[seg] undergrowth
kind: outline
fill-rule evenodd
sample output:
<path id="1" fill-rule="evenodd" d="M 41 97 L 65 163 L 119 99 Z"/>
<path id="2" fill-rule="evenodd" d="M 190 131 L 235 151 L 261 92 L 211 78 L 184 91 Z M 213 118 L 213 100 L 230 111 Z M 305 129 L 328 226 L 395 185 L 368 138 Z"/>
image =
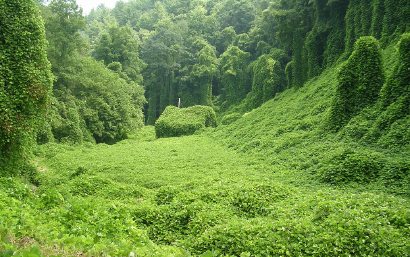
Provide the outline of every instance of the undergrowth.
<path id="1" fill-rule="evenodd" d="M 128 256 L 131 252 L 138 256 L 304 256 L 308 255 L 409 256 L 409 246 L 410 203 L 408 199 L 384 193 L 352 188 L 335 188 L 318 183 L 313 176 L 294 171 L 298 158 L 289 159 L 295 166 L 275 165 L 261 160 L 258 155 L 245 155 L 216 144 L 213 139 L 203 135 L 153 140 L 155 130 L 148 126 L 140 134 L 112 146 L 100 145 L 69 146 L 50 144 L 39 147 L 36 152 L 39 186 L 29 186 L 23 181 L 5 178 L 0 180 L 0 233 L 0 252 L 5 256 L 69 256 L 77 255 L 92 256 Z"/>
<path id="2" fill-rule="evenodd" d="M 410 188 L 407 183 L 410 179 L 410 164 L 408 158 L 410 154 L 409 105 L 408 83 L 403 69 L 407 64 L 408 34 L 404 34 L 399 43 L 395 43 L 383 50 L 383 62 L 385 73 L 389 79 L 380 91 L 378 100 L 357 113 L 339 132 L 335 133 L 328 123 L 333 116 L 332 109 L 338 85 L 339 70 L 347 64 L 340 64 L 328 69 L 321 75 L 309 81 L 301 89 L 288 89 L 260 107 L 251 111 L 246 109 L 246 100 L 228 110 L 220 120 L 225 121 L 210 136 L 230 148 L 259 158 L 273 165 L 298 171 L 315 176 L 317 180 L 334 185 L 343 186 L 358 184 L 369 189 L 382 190 L 408 196 L 410 192 Z M 399 89 L 403 91 L 401 96 L 396 96 L 386 107 L 382 106 L 388 90 L 393 84 L 395 85 L 395 95 Z M 394 61 L 399 57 L 404 59 L 400 62 Z"/>

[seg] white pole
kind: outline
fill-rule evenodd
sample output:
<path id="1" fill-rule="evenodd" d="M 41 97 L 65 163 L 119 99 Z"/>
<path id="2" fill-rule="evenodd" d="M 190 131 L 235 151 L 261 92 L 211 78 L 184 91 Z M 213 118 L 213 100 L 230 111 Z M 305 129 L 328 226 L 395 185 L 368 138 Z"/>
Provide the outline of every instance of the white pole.
<path id="1" fill-rule="evenodd" d="M 181 104 L 181 98 L 178 98 L 178 108 L 180 108 Z"/>

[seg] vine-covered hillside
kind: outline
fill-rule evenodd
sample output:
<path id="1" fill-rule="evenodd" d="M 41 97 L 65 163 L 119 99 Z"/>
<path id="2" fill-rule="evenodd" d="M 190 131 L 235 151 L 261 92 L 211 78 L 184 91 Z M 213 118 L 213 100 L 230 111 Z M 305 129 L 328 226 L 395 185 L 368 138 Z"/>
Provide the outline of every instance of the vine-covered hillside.
<path id="1" fill-rule="evenodd" d="M 0 257 L 85 256 L 200 256 L 204 257 L 333 256 L 410 256 L 410 0 L 401 0 L 118 0 L 112 10 L 101 5 L 84 14 L 79 0 L 0 0 Z"/>

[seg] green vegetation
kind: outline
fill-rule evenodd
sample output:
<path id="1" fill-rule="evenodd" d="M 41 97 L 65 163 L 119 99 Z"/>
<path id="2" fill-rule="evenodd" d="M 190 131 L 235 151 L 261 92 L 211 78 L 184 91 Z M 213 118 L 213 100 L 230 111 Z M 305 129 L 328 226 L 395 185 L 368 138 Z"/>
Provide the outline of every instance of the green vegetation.
<path id="1" fill-rule="evenodd" d="M 376 191 L 368 192 L 359 189 L 333 188 L 316 182 L 313 177 L 296 168 L 271 165 L 269 161 L 261 161 L 259 156 L 238 153 L 215 143 L 213 139 L 204 135 L 153 140 L 154 128 L 146 127 L 141 134 L 112 146 L 102 145 L 87 145 L 79 147 L 51 144 L 39 147 L 36 152 L 38 163 L 40 185 L 34 189 L 17 180 L 4 178 L 0 182 L 3 189 L 0 194 L 2 201 L 0 230 L 2 234 L 0 249 L 6 250 L 18 246 L 36 245 L 45 255 L 68 255 L 83 254 L 91 256 L 106 254 L 123 256 L 133 252 L 141 256 L 195 256 L 205 253 L 210 256 L 243 255 L 260 256 L 285 255 L 291 256 L 308 254 L 327 255 L 342 255 L 346 254 L 382 256 L 387 252 L 395 256 L 408 256 L 408 231 L 410 203 L 407 199 Z M 302 164 L 297 155 L 284 151 L 278 154 L 289 162 Z"/>
<path id="2" fill-rule="evenodd" d="M 100 143 L 114 143 L 127 137 L 129 133 L 143 125 L 143 116 L 141 108 L 145 101 L 143 94 L 143 89 L 135 83 L 124 80 L 117 74 L 108 70 L 104 65 L 90 58 L 83 58 L 79 57 L 71 67 L 61 75 L 55 86 L 54 94 L 56 98 L 55 101 L 54 117 L 49 124 L 52 133 L 52 137 L 58 142 L 68 142 L 81 143 L 83 140 Z"/>
<path id="3" fill-rule="evenodd" d="M 160 117 L 155 124 L 155 130 L 157 138 L 166 137 L 176 137 L 186 135 L 192 135 L 197 131 L 203 128 L 208 127 L 216 127 L 216 116 L 215 112 L 211 107 L 207 106 L 194 106 L 187 108 L 179 108 L 172 106 L 168 106 Z"/>
<path id="4" fill-rule="evenodd" d="M 335 128 L 339 128 L 344 125 L 354 116 L 365 107 L 375 103 L 378 97 L 379 93 L 384 81 L 384 73 L 382 65 L 382 59 L 380 49 L 377 40 L 371 37 L 362 37 L 356 42 L 354 51 L 346 62 L 341 68 L 338 75 L 338 85 L 330 116 L 330 124 Z"/>
<path id="5" fill-rule="evenodd" d="M 251 109 L 258 107 L 263 103 L 273 98 L 279 92 L 283 91 L 285 84 L 286 86 L 284 72 L 279 61 L 275 60 L 269 55 L 262 55 L 257 59 L 253 65 L 253 76 L 252 89 L 248 101 L 250 106 L 248 107 Z"/>
<path id="6" fill-rule="evenodd" d="M 303 88 L 287 90 L 257 109 L 245 114 L 230 125 L 217 128 L 215 132 L 208 134 L 213 138 L 240 152 L 253 155 L 273 165 L 278 165 L 284 169 L 304 170 L 321 181 L 332 184 L 341 185 L 356 183 L 363 185 L 368 185 L 369 189 L 382 187 L 385 191 L 408 195 L 410 192 L 408 187 L 410 164 L 407 157 L 409 153 L 409 145 L 407 139 L 409 135 L 408 104 L 404 108 L 403 102 L 408 96 L 408 85 L 396 90 L 401 91 L 402 98 L 393 103 L 391 108 L 381 107 L 384 98 L 381 92 L 379 98 L 374 99 L 375 94 L 371 86 L 370 90 L 373 104 L 367 103 L 367 107 L 360 111 L 337 133 L 329 132 L 328 119 L 332 115 L 335 102 L 334 94 L 339 91 L 340 81 L 340 74 L 350 62 L 348 61 L 326 71 L 321 75 L 305 84 Z M 383 53 L 386 64 L 381 71 L 391 69 L 388 63 L 401 51 L 399 47 L 397 52 L 387 48 Z M 244 112 L 240 104 L 224 117 L 229 121 L 231 116 L 236 117 L 240 116 L 237 110 Z M 352 100 L 351 108 L 356 108 L 370 99 L 368 98 L 355 105 Z M 368 97 L 364 92 L 352 96 Z M 404 45 L 405 35 L 398 45 Z M 371 79 L 380 78 L 379 73 L 374 75 Z M 352 83 L 352 88 L 358 84 Z M 387 90 L 378 88 L 382 92 Z M 396 63 L 400 68 L 402 64 Z M 393 74 L 398 68 L 394 68 Z M 367 89 L 363 86 L 361 90 Z M 388 87 L 389 83 L 384 86 Z"/>
<path id="7" fill-rule="evenodd" d="M 142 108 L 145 103 L 144 91 L 140 84 L 142 82 L 141 71 L 143 67 L 139 58 L 138 47 L 135 34 L 130 28 L 113 25 L 101 32 L 101 39 L 93 45 L 93 52 L 88 51 L 89 45 L 86 38 L 82 35 L 86 25 L 86 21 L 74 0 L 52 0 L 48 6 L 41 6 L 46 27 L 47 37 L 49 42 L 48 53 L 56 79 L 53 87 L 52 105 L 48 114 L 48 121 L 41 129 L 37 137 L 37 143 L 58 142 L 76 144 L 84 142 L 92 142 L 112 144 L 126 138 L 128 134 L 143 125 L 143 115 Z M 101 46 L 103 39 L 107 39 L 106 45 Z M 92 56 L 105 63 L 97 62 Z"/>
<path id="8" fill-rule="evenodd" d="M 2 0 L 0 4 L 0 116 L 0 167 L 5 167 L 0 172 L 0 176 L 18 173 L 27 158 L 34 134 L 37 128 L 41 123 L 47 110 L 52 80 L 52 76 L 46 54 L 46 45 L 44 25 L 37 7 L 33 1 L 20 0 L 11 2 Z"/>
<path id="9" fill-rule="evenodd" d="M 410 2 L 405 0 L 310 0 L 199 0 L 139 0 L 119 1 L 113 10 L 100 6 L 85 17 L 75 0 L 27 1 L 0 0 L 0 256 L 230 256 L 410 256 L 410 23 Z"/>

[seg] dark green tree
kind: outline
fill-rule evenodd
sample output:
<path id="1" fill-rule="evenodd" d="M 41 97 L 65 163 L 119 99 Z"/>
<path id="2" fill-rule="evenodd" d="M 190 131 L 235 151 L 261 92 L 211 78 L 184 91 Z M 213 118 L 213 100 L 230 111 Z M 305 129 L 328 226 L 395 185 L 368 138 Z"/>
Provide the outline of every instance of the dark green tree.
<path id="1" fill-rule="evenodd" d="M 189 105 L 212 105 L 212 84 L 213 80 L 217 73 L 218 69 L 218 60 L 216 56 L 216 51 L 215 47 L 211 46 L 208 42 L 202 39 L 197 39 L 194 44 L 194 45 L 197 50 L 195 50 L 194 64 L 189 71 L 187 83 L 189 87 L 181 88 L 180 90 L 180 94 L 184 102 L 188 102 Z M 189 95 L 190 101 L 186 101 L 185 96 Z"/>
<path id="2" fill-rule="evenodd" d="M 252 3 L 252 2 L 244 0 L 226 0 L 220 2 L 216 7 L 215 5 L 214 11 L 220 23 L 222 28 L 225 28 L 230 26 L 234 27 L 237 34 L 240 34 L 248 31 L 251 27 L 251 23 L 255 17 L 255 8 Z"/>
<path id="3" fill-rule="evenodd" d="M 247 67 L 249 62 L 250 54 L 241 50 L 241 49 L 236 46 L 229 46 L 227 50 L 221 55 L 220 60 L 220 68 L 222 88 L 222 95 L 224 100 L 229 104 L 237 103 L 244 98 L 250 89 L 248 77 L 248 72 Z"/>
<path id="4" fill-rule="evenodd" d="M 251 98 L 252 108 L 259 107 L 263 103 L 273 98 L 275 94 L 284 90 L 286 84 L 284 70 L 278 60 L 276 60 L 269 55 L 261 55 L 252 65 L 252 71 L 253 77 L 252 86 L 252 90 L 250 94 Z"/>
<path id="5" fill-rule="evenodd" d="M 179 28 L 176 24 L 172 24 L 170 20 L 166 19 L 159 24 L 157 29 L 152 33 L 151 33 L 142 46 L 141 53 L 142 59 L 147 65 L 147 66 L 143 73 L 144 77 L 144 85 L 148 102 L 147 119 L 147 124 L 153 124 L 166 107 L 171 104 L 176 104 L 178 91 L 175 79 L 176 73 L 179 69 L 181 60 L 185 55 L 185 49 L 183 45 L 183 39 L 180 26 Z"/>

